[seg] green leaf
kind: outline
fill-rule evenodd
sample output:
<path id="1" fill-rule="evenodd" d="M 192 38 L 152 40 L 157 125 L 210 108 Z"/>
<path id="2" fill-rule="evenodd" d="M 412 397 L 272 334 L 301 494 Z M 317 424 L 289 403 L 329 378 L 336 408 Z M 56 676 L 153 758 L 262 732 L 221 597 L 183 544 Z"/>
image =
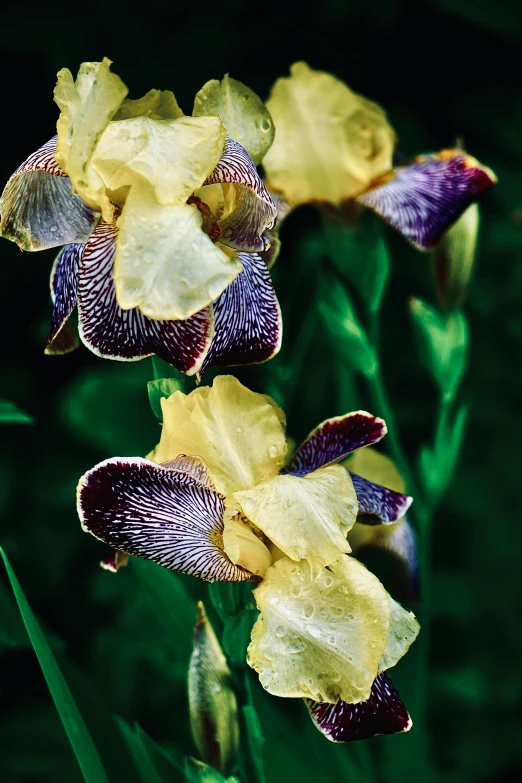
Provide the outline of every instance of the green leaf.
<path id="1" fill-rule="evenodd" d="M 368 212 L 362 215 L 356 224 L 351 224 L 330 218 L 325 218 L 324 225 L 328 254 L 338 271 L 355 286 L 365 301 L 369 312 L 373 314 L 379 310 L 386 287 L 390 270 L 390 260 L 387 246 L 375 216 Z"/>
<path id="2" fill-rule="evenodd" d="M 261 782 L 261 775 L 264 780 L 263 769 L 264 765 L 263 758 L 263 748 L 265 741 L 257 711 L 252 705 L 246 705 L 242 707 L 242 713 L 245 727 L 246 739 L 249 749 L 249 754 L 258 772 L 258 778 Z"/>
<path id="3" fill-rule="evenodd" d="M 352 302 L 343 285 L 337 281 L 326 280 L 323 278 L 320 289 L 319 308 L 329 334 L 332 346 L 337 354 L 345 361 L 368 378 L 373 377 L 378 371 L 378 358 L 357 316 Z"/>
<path id="4" fill-rule="evenodd" d="M 176 391 L 183 391 L 183 381 L 173 378 L 160 378 L 149 382 L 147 385 L 150 405 L 155 416 L 161 421 L 163 420 L 161 405 L 161 398 L 167 398 Z"/>
<path id="5" fill-rule="evenodd" d="M 253 91 L 241 82 L 226 74 L 221 82 L 217 80 L 209 80 L 196 95 L 194 103 L 193 116 L 216 115 L 221 118 L 228 135 L 244 147 L 255 164 L 259 164 L 272 144 L 275 134 L 274 123 L 270 114 L 263 102 Z"/>
<path id="6" fill-rule="evenodd" d="M 64 678 L 41 629 L 30 607 L 4 550 L 0 546 L 0 552 L 26 629 L 58 712 L 82 772 L 86 783 L 108 783 L 108 779 L 96 748 Z"/>
<path id="7" fill-rule="evenodd" d="M 17 406 L 12 402 L 4 399 L 0 399 L 0 423 L 32 424 L 34 421 L 33 417 L 17 408 Z"/>
<path id="8" fill-rule="evenodd" d="M 182 576 L 149 561 L 133 558 L 132 566 L 137 572 L 150 604 L 151 608 L 156 614 L 165 631 L 166 639 L 175 649 L 178 655 L 184 650 L 188 659 L 192 645 L 193 628 L 197 613 L 195 601 L 191 598 L 184 585 Z"/>
<path id="9" fill-rule="evenodd" d="M 220 773 L 210 766 L 202 762 L 191 757 L 186 757 L 185 762 L 185 779 L 186 783 L 236 783 L 236 778 L 232 777 L 226 778 Z"/>
<path id="10" fill-rule="evenodd" d="M 143 783 L 164 783 L 163 779 L 150 756 L 139 732 L 136 727 L 131 727 L 122 719 L 116 718 L 117 722 L 122 733 Z"/>
<path id="11" fill-rule="evenodd" d="M 447 401 L 453 399 L 462 379 L 467 364 L 468 342 L 468 329 L 466 320 L 463 314 L 457 311 L 448 315 L 443 315 L 439 313 L 431 306 L 419 299 L 411 299 L 410 308 L 419 344 L 419 355 L 426 368 L 438 385 Z"/>
<path id="12" fill-rule="evenodd" d="M 465 431 L 468 411 L 464 405 L 457 412 L 451 421 L 448 416 L 442 415 L 433 447 L 424 447 L 421 451 L 419 459 L 420 474 L 427 493 L 436 502 L 445 492 L 448 487 L 454 473 L 459 455 Z"/>

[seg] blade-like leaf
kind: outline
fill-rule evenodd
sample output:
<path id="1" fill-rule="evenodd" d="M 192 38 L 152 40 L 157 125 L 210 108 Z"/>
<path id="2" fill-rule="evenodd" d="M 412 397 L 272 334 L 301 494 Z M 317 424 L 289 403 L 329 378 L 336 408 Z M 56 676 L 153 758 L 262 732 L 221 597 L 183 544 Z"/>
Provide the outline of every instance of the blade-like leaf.
<path id="1" fill-rule="evenodd" d="M 24 624 L 37 657 L 49 689 L 86 783 L 109 783 L 99 755 L 73 697 L 48 644 L 35 616 L 32 611 L 4 550 L 0 546 L 0 551 Z"/>
<path id="2" fill-rule="evenodd" d="M 4 399 L 0 399 L 0 423 L 32 424 L 34 422 L 34 418 L 17 408 L 17 406 L 12 402 Z"/>
<path id="3" fill-rule="evenodd" d="M 163 779 L 155 765 L 144 744 L 141 736 L 137 730 L 127 724 L 124 720 L 117 718 L 117 722 L 122 733 L 143 783 L 164 783 Z"/>

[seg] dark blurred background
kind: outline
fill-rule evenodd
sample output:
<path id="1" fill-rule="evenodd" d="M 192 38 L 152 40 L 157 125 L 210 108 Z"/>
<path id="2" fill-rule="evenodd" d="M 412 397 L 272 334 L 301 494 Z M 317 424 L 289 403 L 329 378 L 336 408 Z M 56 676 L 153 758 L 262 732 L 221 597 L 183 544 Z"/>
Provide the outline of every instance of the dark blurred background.
<path id="1" fill-rule="evenodd" d="M 75 73 L 81 61 L 110 57 L 134 98 L 154 87 L 173 90 L 183 110 L 190 114 L 194 93 L 210 78 L 221 78 L 227 71 L 266 99 L 272 83 L 298 59 L 339 76 L 354 89 L 384 106 L 399 136 L 399 156 L 451 147 L 460 136 L 469 152 L 496 171 L 500 183 L 483 201 L 481 237 L 474 279 L 465 308 L 471 331 L 471 356 L 462 394 L 470 409 L 469 428 L 456 476 L 433 522 L 434 597 L 428 708 L 432 779 L 463 783 L 522 781 L 520 660 L 522 656 L 520 553 L 522 543 L 519 494 L 522 435 L 520 354 L 522 333 L 522 94 L 521 75 L 522 9 L 518 0 L 432 0 L 327 0 L 296 5 L 230 2 L 173 3 L 148 0 L 137 13 L 118 3 L 3 2 L 0 20 L 0 69 L 3 76 L 1 184 L 30 153 L 53 135 L 58 112 L 51 98 L 57 70 L 66 65 Z M 96 568 L 104 547 L 81 533 L 75 510 L 75 485 L 81 473 L 106 456 L 144 454 L 155 444 L 160 428 L 148 406 L 146 383 L 152 376 L 151 360 L 127 365 L 99 360 L 83 348 L 64 357 L 44 357 L 43 346 L 50 317 L 48 282 L 54 251 L 25 255 L 5 240 L 0 247 L 2 275 L 0 317 L 3 348 L 0 392 L 34 417 L 34 426 L 3 426 L 0 460 L 0 538 L 70 684 L 106 763 L 111 781 L 135 780 L 122 745 L 115 744 L 108 728 L 112 712 L 141 725 L 157 741 L 179 753 L 194 753 L 188 729 L 184 676 L 191 634 L 165 645 L 165 631 L 132 570 L 113 576 Z M 5 783 L 82 780 L 37 664 L 11 602 L 6 580 L 0 576 L 0 771 Z M 382 351 L 393 404 L 410 456 L 429 435 L 437 397 L 416 356 L 407 305 L 411 295 L 435 301 L 429 261 L 388 231 L 393 267 L 383 311 Z M 301 706 L 258 695 L 266 739 L 267 780 L 416 781 L 407 771 L 410 736 L 384 740 L 371 741 L 380 770 L 374 778 L 353 772 L 350 748 L 337 748 L 311 732 Z M 314 267 L 320 224 L 315 213 L 304 208 L 290 218 L 282 231 L 283 249 L 273 273 L 286 324 L 282 355 L 265 367 L 238 374 L 254 388 L 277 393 L 279 381 L 292 372 L 292 353 L 315 286 Z M 323 418 L 342 413 L 335 362 L 319 331 L 296 389 L 279 391 L 287 411 L 290 435 L 298 439 Z M 353 408 L 370 406 L 363 387 L 355 386 Z M 186 580 L 185 589 L 195 598 L 199 587 Z"/>

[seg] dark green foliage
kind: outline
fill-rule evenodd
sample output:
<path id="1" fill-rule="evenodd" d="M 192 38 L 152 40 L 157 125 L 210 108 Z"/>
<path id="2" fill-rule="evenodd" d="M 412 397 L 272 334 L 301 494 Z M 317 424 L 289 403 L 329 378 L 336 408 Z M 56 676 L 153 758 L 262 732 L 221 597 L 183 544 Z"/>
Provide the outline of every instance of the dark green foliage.
<path id="1" fill-rule="evenodd" d="M 433 360 L 447 349 L 448 322 L 423 318 L 416 338 L 408 305 L 413 296 L 427 315 L 436 302 L 429 258 L 413 250 L 369 215 L 347 232 L 309 207 L 300 209 L 284 224 L 282 252 L 272 272 L 283 311 L 285 333 L 281 354 L 268 364 L 236 372 L 242 381 L 275 397 L 286 409 L 289 435 L 298 442 L 322 419 L 360 408 L 383 414 L 369 388 L 377 353 L 406 457 L 414 467 L 423 504 L 439 502 L 431 522 L 431 624 L 425 698 L 426 732 L 417 698 L 420 653 L 415 648 L 392 674 L 415 724 L 410 734 L 346 747 L 329 744 L 312 726 L 301 701 L 275 699 L 250 678 L 254 705 L 261 724 L 266 777 L 270 783 L 307 781 L 506 783 L 522 778 L 520 750 L 522 678 L 519 487 L 522 437 L 520 352 L 522 336 L 522 97 L 520 83 L 521 7 L 517 0 L 498 1 L 332 0 L 293 8 L 260 6 L 248 14 L 238 0 L 219 7 L 207 0 L 192 6 L 152 0 L 136 14 L 118 4 L 75 5 L 61 0 L 49 6 L 27 0 L 2 7 L 0 62 L 6 82 L 0 179 L 2 184 L 27 155 L 53 135 L 57 113 L 51 99 L 56 70 L 108 55 L 136 98 L 152 87 L 173 89 L 186 112 L 202 83 L 229 72 L 265 97 L 272 81 L 300 57 L 345 79 L 352 88 L 385 105 L 399 136 L 399 157 L 449 146 L 463 136 L 467 150 L 496 171 L 500 184 L 484 198 L 476 267 L 464 311 L 470 337 L 467 367 L 461 349 L 466 331 L 461 315 L 452 316 L 454 344 L 443 366 Z M 42 355 L 49 320 L 48 279 L 54 252 L 27 254 L 2 241 L 2 396 L 35 418 L 31 428 L 1 424 L 0 479 L 1 541 L 88 728 L 111 783 L 191 780 L 183 758 L 197 754 L 190 736 L 185 680 L 197 599 L 209 606 L 207 586 L 140 561 L 114 575 L 97 568 L 106 548 L 81 531 L 74 507 L 77 477 L 98 461 L 114 455 L 145 455 L 159 439 L 158 385 L 152 384 L 151 413 L 146 383 L 167 373 L 160 363 L 105 363 L 82 348 L 63 358 Z M 4 578 L 0 583 L 0 775 L 4 783 L 81 783 L 81 774 Z M 240 661 L 254 609 L 225 613 L 216 602 L 215 624 L 233 664 Z M 250 706 L 241 709 L 255 736 L 257 723 Z M 442 395 L 458 398 L 444 408 Z"/>

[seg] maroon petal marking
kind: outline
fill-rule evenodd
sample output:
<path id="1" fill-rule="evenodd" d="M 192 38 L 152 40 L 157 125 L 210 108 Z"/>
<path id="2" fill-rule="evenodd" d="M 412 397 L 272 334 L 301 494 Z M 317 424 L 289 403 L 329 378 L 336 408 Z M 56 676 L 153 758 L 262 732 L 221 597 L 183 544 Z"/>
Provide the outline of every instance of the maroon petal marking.
<path id="1" fill-rule="evenodd" d="M 76 242 L 86 242 L 99 217 L 97 213 L 84 204 L 79 197 L 73 194 L 70 180 L 59 167 L 54 157 L 57 136 L 55 136 L 26 160 L 9 179 L 0 199 L 0 232 L 2 236 L 17 243 L 22 250 L 35 251 Z"/>
<path id="2" fill-rule="evenodd" d="M 258 254 L 239 253 L 238 256 L 242 263 L 243 270 L 214 303 L 215 330 L 210 349 L 200 371 L 200 375 L 210 366 L 221 367 L 262 363 L 273 357 L 280 350 L 282 335 L 282 319 L 279 305 L 266 264 Z"/>
<path id="3" fill-rule="evenodd" d="M 469 205 L 496 182 L 495 174 L 473 158 L 458 150 L 444 150 L 438 153 L 419 157 L 409 165 L 398 167 L 375 183 L 370 189 L 358 197 L 358 201 L 371 209 L 402 234 L 417 248 L 426 251 L 434 247 L 448 228 L 456 221 Z"/>
<path id="4" fill-rule="evenodd" d="M 370 525 L 383 524 L 393 524 L 403 517 L 413 501 L 412 497 L 404 495 L 374 483 L 358 475 L 350 472 L 353 484 L 356 492 L 358 503 L 358 512 L 357 521 Z"/>
<path id="5" fill-rule="evenodd" d="M 336 704 L 323 703 L 305 699 L 312 721 L 318 730 L 333 742 L 350 742 L 369 738 L 379 735 L 386 735 L 407 732 L 412 727 L 412 722 L 405 706 L 387 674 L 381 672 L 374 681 L 368 701 L 351 704 L 341 701 Z"/>
<path id="6" fill-rule="evenodd" d="M 207 581 L 241 581 L 250 578 L 250 573 L 232 563 L 224 552 L 222 539 L 224 504 L 223 496 L 185 472 L 166 468 L 143 458 L 112 458 L 97 465 L 80 479 L 77 494 L 77 507 L 83 529 L 117 550 L 153 561 L 170 570 L 191 574 Z"/>
<path id="7" fill-rule="evenodd" d="M 208 177 L 204 184 L 229 184 L 238 189 L 236 196 L 236 207 L 231 215 L 219 222 L 220 233 L 219 240 L 225 244 L 241 251 L 250 252 L 267 250 L 271 244 L 263 235 L 265 230 L 273 228 L 277 213 L 277 209 L 256 168 L 245 149 L 237 142 L 227 137 L 223 154 L 212 174 Z"/>
<path id="8" fill-rule="evenodd" d="M 100 567 L 113 573 L 117 573 L 119 569 L 128 566 L 129 554 L 125 552 L 116 550 L 110 550 L 112 551 L 100 561 Z"/>
<path id="9" fill-rule="evenodd" d="M 78 276 L 78 267 L 85 245 L 74 243 L 65 246 L 60 252 L 54 262 L 50 279 L 51 297 L 53 304 L 53 312 L 50 332 L 46 341 L 45 353 L 49 355 L 63 354 L 69 352 L 78 346 L 78 341 L 74 331 L 68 322 L 71 314 L 77 302 Z"/>
<path id="10" fill-rule="evenodd" d="M 149 319 L 136 308 L 124 310 L 117 303 L 112 273 L 114 264 L 115 246 L 118 230 L 116 226 L 101 222 L 97 227 L 86 245 L 80 264 L 78 298 L 80 321 L 80 336 L 85 345 L 96 354 L 104 358 L 132 361 L 156 354 L 178 369 L 188 374 L 193 374 L 198 371 L 208 351 L 213 333 L 213 317 L 211 308 L 206 308 L 186 320 L 166 321 Z"/>
<path id="11" fill-rule="evenodd" d="M 282 472 L 302 476 L 321 467 L 337 462 L 359 448 L 377 443 L 386 435 L 387 430 L 385 421 L 364 411 L 359 411 L 326 420 L 313 430 L 308 437 L 292 456 L 288 464 L 284 467 Z"/>

